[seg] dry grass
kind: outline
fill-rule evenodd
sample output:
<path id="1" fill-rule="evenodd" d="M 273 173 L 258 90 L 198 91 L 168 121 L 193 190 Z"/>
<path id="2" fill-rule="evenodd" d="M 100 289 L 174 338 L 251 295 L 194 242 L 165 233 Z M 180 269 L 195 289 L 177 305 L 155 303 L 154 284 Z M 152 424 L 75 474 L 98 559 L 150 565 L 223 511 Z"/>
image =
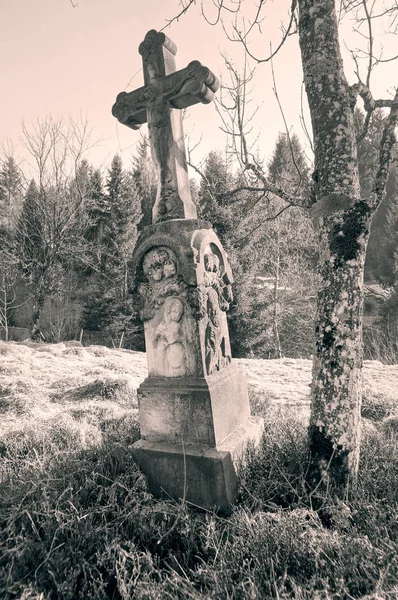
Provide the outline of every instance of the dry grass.
<path id="1" fill-rule="evenodd" d="M 241 498 L 230 519 L 192 512 L 175 502 L 154 500 L 147 492 L 145 481 L 134 463 L 128 446 L 138 438 L 136 388 L 146 375 L 146 360 L 143 354 L 122 350 L 61 344 L 49 345 L 0 344 L 0 403 L 0 598 L 7 600 L 141 600 L 261 600 L 271 598 L 290 600 L 398 599 L 398 483 L 398 368 L 375 362 L 365 362 L 365 415 L 373 420 L 364 429 L 359 486 L 343 504 L 325 496 L 321 511 L 312 511 L 312 497 L 304 482 L 308 461 L 306 434 L 311 363 L 304 360 L 240 360 L 246 371 L 254 412 L 266 415 L 266 429 L 260 450 L 251 453 L 241 476 Z"/>
<path id="2" fill-rule="evenodd" d="M 145 355 L 127 350 L 113 350 L 103 347 L 94 346 L 85 348 L 64 343 L 51 345 L 41 344 L 21 344 L 0 342 L 1 365 L 0 370 L 0 412 L 2 416 L 0 424 L 0 440 L 4 444 L 11 439 L 26 432 L 30 435 L 36 430 L 36 438 L 42 432 L 56 425 L 59 429 L 70 430 L 71 438 L 75 440 L 78 430 L 82 428 L 82 443 L 85 448 L 89 440 L 100 439 L 101 429 L 109 422 L 127 419 L 136 419 L 137 413 L 136 389 L 147 373 Z"/>
<path id="3" fill-rule="evenodd" d="M 21 431 L 27 426 L 69 416 L 85 413 L 88 419 L 91 412 L 95 416 L 101 409 L 109 419 L 137 414 L 136 389 L 147 375 L 146 358 L 144 353 L 94 346 L 83 348 L 72 343 L 46 344 L 21 344 L 0 342 L 0 413 L 2 417 L 0 424 L 0 440 L 17 430 Z M 273 411 L 284 412 L 308 419 L 311 375 L 311 361 L 302 359 L 255 360 L 237 359 L 246 372 L 251 397 L 257 412 L 261 412 L 266 406 Z M 384 365 L 377 361 L 364 361 L 364 408 L 366 416 L 375 420 L 394 414 L 398 401 L 398 365 Z"/>

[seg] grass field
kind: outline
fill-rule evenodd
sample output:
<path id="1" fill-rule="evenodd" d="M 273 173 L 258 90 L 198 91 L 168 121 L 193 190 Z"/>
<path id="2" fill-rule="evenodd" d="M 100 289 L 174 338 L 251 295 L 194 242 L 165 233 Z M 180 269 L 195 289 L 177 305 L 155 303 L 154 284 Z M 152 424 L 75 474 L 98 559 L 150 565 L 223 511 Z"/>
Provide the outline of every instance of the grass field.
<path id="1" fill-rule="evenodd" d="M 247 374 L 253 411 L 265 417 L 266 427 L 261 449 L 249 456 L 246 468 L 240 475 L 240 497 L 230 518 L 225 519 L 210 512 L 197 513 L 172 500 L 155 501 L 147 491 L 145 479 L 136 468 L 128 447 L 138 436 L 136 388 L 146 375 L 145 354 L 94 346 L 85 348 L 75 344 L 31 345 L 0 343 L 0 598 L 29 600 L 78 599 L 292 599 L 398 599 L 398 366 L 384 366 L 375 361 L 365 363 L 364 421 L 362 450 L 358 488 L 342 503 L 325 495 L 317 512 L 313 508 L 314 495 L 309 494 L 304 482 L 307 465 L 306 431 L 311 363 L 304 360 L 240 360 Z"/>

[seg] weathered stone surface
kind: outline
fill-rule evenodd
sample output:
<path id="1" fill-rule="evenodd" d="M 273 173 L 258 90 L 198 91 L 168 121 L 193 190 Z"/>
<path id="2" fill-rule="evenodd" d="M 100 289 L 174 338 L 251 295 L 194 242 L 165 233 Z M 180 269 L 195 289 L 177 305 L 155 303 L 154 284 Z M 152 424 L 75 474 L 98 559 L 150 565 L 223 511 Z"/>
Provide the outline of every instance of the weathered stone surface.
<path id="1" fill-rule="evenodd" d="M 234 431 L 249 418 L 250 414 L 246 380 L 242 370 L 235 365 L 205 378 L 147 378 L 141 385 L 138 391 L 141 437 L 153 441 L 162 441 L 179 442 L 183 439 L 185 444 L 205 444 L 218 447 Z"/>
<path id="2" fill-rule="evenodd" d="M 226 314 L 232 299 L 232 274 L 224 251 L 216 235 L 207 223 L 194 220 L 168 221 L 145 229 L 138 241 L 134 255 L 133 276 L 134 281 L 133 288 L 145 327 L 145 335 L 149 375 L 171 377 L 198 377 L 216 373 L 230 364 L 231 353 Z"/>
<path id="3" fill-rule="evenodd" d="M 171 496 L 181 498 L 181 487 L 183 452 L 176 450 L 183 445 L 185 453 L 191 452 L 192 447 L 201 449 L 199 454 L 195 451 L 187 463 L 185 477 L 190 478 L 189 501 L 207 508 L 219 506 L 225 511 L 227 502 L 236 497 L 236 482 L 232 474 L 249 441 L 257 445 L 262 431 L 262 419 L 251 419 L 246 380 L 242 369 L 232 364 L 226 313 L 232 299 L 232 275 L 226 255 L 216 235 L 208 223 L 195 220 L 179 220 L 159 223 L 145 229 L 138 240 L 133 259 L 133 293 L 144 323 L 149 375 L 138 390 L 140 426 L 142 439 L 134 449 L 137 460 L 149 478 L 151 488 L 157 495 L 160 485 Z M 178 469 L 177 483 L 168 481 L 173 469 Z M 200 457 L 203 457 L 204 476 L 196 474 L 200 467 Z M 201 491 L 195 481 L 200 481 Z"/>
<path id="4" fill-rule="evenodd" d="M 226 514 L 231 511 L 231 506 L 235 501 L 238 493 L 236 472 L 238 464 L 243 463 L 247 444 L 258 445 L 263 429 L 263 423 L 261 417 L 250 417 L 217 447 L 201 444 L 194 444 L 162 442 L 142 439 L 132 445 L 132 450 L 134 457 L 141 469 L 147 476 L 150 491 L 157 497 L 163 496 L 178 499 L 183 499 L 197 507 L 208 509 L 213 509 Z"/>
<path id="5" fill-rule="evenodd" d="M 175 57 L 177 49 L 175 44 L 164 34 L 151 29 L 138 49 L 143 58 L 144 86 L 132 92 L 120 92 L 112 109 L 113 115 L 122 123 L 136 130 L 144 123 L 148 122 L 152 156 L 158 172 L 158 187 L 156 200 L 153 209 L 153 222 L 181 218 L 195 219 L 197 215 L 195 206 L 191 198 L 187 169 L 181 110 L 199 102 L 210 103 L 220 83 L 208 68 L 203 66 L 197 61 L 193 61 L 184 69 L 176 72 Z"/>
<path id="6" fill-rule="evenodd" d="M 264 422 L 262 417 L 256 416 L 249 416 L 246 420 L 241 423 L 239 427 L 232 432 L 217 448 L 220 451 L 231 453 L 230 454 L 235 467 L 240 464 L 244 464 L 245 460 L 245 455 L 248 445 L 250 445 L 255 448 L 259 445 L 264 429 Z"/>
<path id="7" fill-rule="evenodd" d="M 186 446 L 162 442 L 152 442 L 145 440 L 140 440 L 132 446 L 133 455 L 142 470 L 147 476 L 149 489 L 157 497 L 165 496 L 179 499 L 183 499 L 197 507 L 208 509 L 215 509 L 220 512 L 228 513 L 237 496 L 237 479 L 235 469 L 230 452 L 220 451 L 214 448 L 203 446 Z"/>

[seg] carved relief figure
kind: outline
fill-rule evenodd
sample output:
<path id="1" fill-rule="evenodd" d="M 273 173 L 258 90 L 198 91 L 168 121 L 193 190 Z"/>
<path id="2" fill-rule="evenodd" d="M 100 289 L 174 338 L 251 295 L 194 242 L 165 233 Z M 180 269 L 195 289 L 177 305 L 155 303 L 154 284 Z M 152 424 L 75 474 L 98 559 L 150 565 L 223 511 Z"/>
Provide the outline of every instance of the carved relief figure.
<path id="1" fill-rule="evenodd" d="M 186 285 L 177 277 L 177 260 L 175 254 L 171 249 L 164 246 L 158 246 L 148 251 L 144 258 L 142 265 L 143 274 L 146 280 L 138 286 L 138 291 L 141 298 L 142 304 L 140 315 L 143 320 L 148 320 L 152 318 L 156 312 L 163 304 L 168 296 L 174 296 L 179 295 L 184 292 Z"/>
<path id="2" fill-rule="evenodd" d="M 221 270 L 220 260 L 218 256 L 212 252 L 204 254 L 204 265 L 205 269 L 204 276 L 204 285 L 207 287 L 211 286 L 217 292 L 219 305 L 221 310 L 225 311 L 229 309 L 229 304 L 232 299 L 232 295 L 231 286 L 224 283 Z"/>
<path id="3" fill-rule="evenodd" d="M 222 369 L 230 362 L 231 358 L 227 352 L 227 347 L 228 332 L 225 317 L 222 313 L 229 309 L 229 304 L 232 299 L 231 286 L 224 281 L 223 274 L 223 266 L 219 256 L 208 248 L 203 257 L 203 265 L 204 267 L 202 284 L 199 287 L 199 295 L 201 306 L 202 316 L 206 318 L 205 339 L 205 359 L 207 374 L 209 375 Z"/>
<path id="4" fill-rule="evenodd" d="M 149 283 L 154 283 L 158 282 L 162 280 L 164 275 L 163 268 L 166 263 L 172 262 L 171 254 L 171 250 L 164 247 L 157 247 L 150 250 L 146 255 L 143 262 L 143 270 L 144 274 L 148 279 Z"/>
<path id="5" fill-rule="evenodd" d="M 224 368 L 231 360 L 231 356 L 226 356 L 225 327 L 221 321 L 220 316 L 220 311 L 217 294 L 214 289 L 209 289 L 207 293 L 207 316 L 208 320 L 205 333 L 205 341 L 206 363 L 207 374 L 209 375 Z"/>
<path id="6" fill-rule="evenodd" d="M 184 312 L 184 305 L 181 299 L 177 297 L 172 297 L 164 304 L 164 319 L 157 328 L 153 337 L 153 342 L 157 355 L 159 370 L 164 376 L 171 377 L 179 377 L 187 374 L 187 356 L 184 337 L 182 327 L 182 323 Z"/>

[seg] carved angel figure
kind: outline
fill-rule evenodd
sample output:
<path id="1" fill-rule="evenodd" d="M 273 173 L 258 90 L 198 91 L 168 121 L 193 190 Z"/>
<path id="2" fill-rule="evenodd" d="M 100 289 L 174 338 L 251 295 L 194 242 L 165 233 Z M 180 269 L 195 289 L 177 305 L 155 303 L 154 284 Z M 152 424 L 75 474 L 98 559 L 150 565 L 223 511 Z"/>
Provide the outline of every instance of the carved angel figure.
<path id="1" fill-rule="evenodd" d="M 206 361 L 207 372 L 209 375 L 223 368 L 226 364 L 227 360 L 225 356 L 225 341 L 222 327 L 220 322 L 219 313 L 218 297 L 214 289 L 208 289 L 207 296 L 207 310 L 208 320 L 205 335 Z"/>

